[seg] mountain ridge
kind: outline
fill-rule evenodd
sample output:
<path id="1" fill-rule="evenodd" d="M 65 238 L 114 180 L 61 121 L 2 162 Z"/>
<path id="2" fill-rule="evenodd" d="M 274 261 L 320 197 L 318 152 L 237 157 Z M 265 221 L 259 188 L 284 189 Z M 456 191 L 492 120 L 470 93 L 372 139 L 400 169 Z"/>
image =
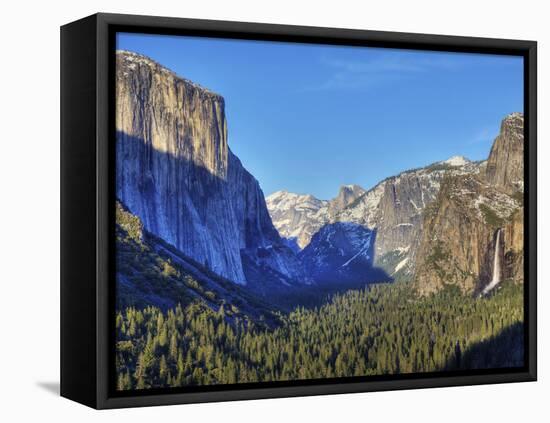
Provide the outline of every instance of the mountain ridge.
<path id="1" fill-rule="evenodd" d="M 299 195 L 285 191 L 279 191 L 266 198 L 266 203 L 275 227 L 279 230 L 282 237 L 291 237 L 300 240 L 299 247 L 305 248 L 315 233 L 325 225 L 336 222 L 353 222 L 377 231 L 377 242 L 375 254 L 375 264 L 380 265 L 390 274 L 399 272 L 411 276 L 414 271 L 414 252 L 421 224 L 421 214 L 426 205 L 435 199 L 441 181 L 446 171 L 456 174 L 480 172 L 486 162 L 473 162 L 460 156 L 454 156 L 446 160 L 432 163 L 424 167 L 405 170 L 396 175 L 385 178 L 368 190 L 360 187 L 360 193 L 342 207 L 330 209 L 331 200 L 319 200 L 308 194 Z M 314 209 L 305 207 L 306 199 L 308 203 L 317 205 Z M 302 208 L 306 209 L 310 213 L 299 213 Z M 396 260 L 390 260 L 392 255 Z"/>

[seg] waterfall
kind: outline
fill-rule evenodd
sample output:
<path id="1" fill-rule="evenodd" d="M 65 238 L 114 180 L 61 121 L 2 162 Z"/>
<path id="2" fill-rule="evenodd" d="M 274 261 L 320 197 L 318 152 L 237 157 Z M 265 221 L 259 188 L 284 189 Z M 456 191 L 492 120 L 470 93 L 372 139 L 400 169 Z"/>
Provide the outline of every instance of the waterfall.
<path id="1" fill-rule="evenodd" d="M 493 275 L 491 283 L 493 284 L 499 283 L 501 278 L 500 259 L 500 240 L 501 230 L 499 229 L 498 228 L 495 246 L 494 260 L 493 267 Z"/>
<path id="2" fill-rule="evenodd" d="M 497 231 L 497 236 L 496 236 L 494 256 L 493 265 L 492 279 L 490 283 L 483 289 L 483 294 L 485 294 L 492 290 L 501 280 L 500 252 L 500 239 L 501 231 L 500 227 Z"/>

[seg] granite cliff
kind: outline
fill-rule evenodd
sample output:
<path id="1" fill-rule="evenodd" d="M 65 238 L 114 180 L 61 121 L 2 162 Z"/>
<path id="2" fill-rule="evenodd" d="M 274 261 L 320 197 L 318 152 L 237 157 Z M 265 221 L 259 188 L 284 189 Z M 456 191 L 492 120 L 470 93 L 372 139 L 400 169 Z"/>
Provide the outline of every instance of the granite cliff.
<path id="1" fill-rule="evenodd" d="M 179 76 L 148 58 L 131 52 L 118 51 L 116 63 L 116 153 L 117 157 L 116 180 L 116 193 L 119 200 L 142 221 L 146 230 L 164 240 L 192 259 L 209 268 L 219 275 L 240 284 L 260 285 L 265 284 L 291 284 L 296 279 L 303 280 L 301 269 L 293 252 L 286 246 L 273 226 L 258 182 L 244 167 L 228 147 L 227 124 L 223 97 Z M 258 278 L 263 273 L 268 276 Z"/>

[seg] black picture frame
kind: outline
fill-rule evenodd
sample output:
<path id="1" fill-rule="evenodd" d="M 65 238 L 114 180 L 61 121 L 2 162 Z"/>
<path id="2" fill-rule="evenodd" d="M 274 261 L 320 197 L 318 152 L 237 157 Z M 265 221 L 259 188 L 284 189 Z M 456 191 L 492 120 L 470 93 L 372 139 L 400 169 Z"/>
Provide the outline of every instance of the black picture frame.
<path id="1" fill-rule="evenodd" d="M 535 381 L 537 376 L 536 249 L 537 229 L 537 141 L 537 44 L 533 41 L 525 41 L 280 25 L 127 15 L 98 13 L 61 27 L 61 395 L 96 409 L 329 394 L 514 382 Z M 345 45 L 456 52 L 475 52 L 522 56 L 524 60 L 525 171 L 525 367 L 516 369 L 495 369 L 441 374 L 435 373 L 371 377 L 350 381 L 344 379 L 328 381 L 318 380 L 210 387 L 191 390 L 180 389 L 154 390 L 141 393 L 113 393 L 113 334 L 114 284 L 113 280 L 114 176 L 114 42 L 116 32 L 130 32 Z"/>

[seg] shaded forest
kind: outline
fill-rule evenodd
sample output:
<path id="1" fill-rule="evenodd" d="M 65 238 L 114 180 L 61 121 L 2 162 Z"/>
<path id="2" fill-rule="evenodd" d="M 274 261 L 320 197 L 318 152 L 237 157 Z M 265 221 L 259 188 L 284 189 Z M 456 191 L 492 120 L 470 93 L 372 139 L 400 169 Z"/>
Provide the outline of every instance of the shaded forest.
<path id="1" fill-rule="evenodd" d="M 457 289 L 447 288 L 437 294 L 425 298 L 412 295 L 409 284 L 375 285 L 362 289 L 334 295 L 323 306 L 306 309 L 300 306 L 287 315 L 280 315 L 280 325 L 268 327 L 245 317 L 228 316 L 228 305 L 221 305 L 216 311 L 200 300 L 165 310 L 152 306 L 144 308 L 126 307 L 116 313 L 116 361 L 119 390 L 219 384 L 408 373 L 475 368 L 514 367 L 523 365 L 523 286 L 507 281 L 489 297 L 474 298 L 461 294 Z"/>

